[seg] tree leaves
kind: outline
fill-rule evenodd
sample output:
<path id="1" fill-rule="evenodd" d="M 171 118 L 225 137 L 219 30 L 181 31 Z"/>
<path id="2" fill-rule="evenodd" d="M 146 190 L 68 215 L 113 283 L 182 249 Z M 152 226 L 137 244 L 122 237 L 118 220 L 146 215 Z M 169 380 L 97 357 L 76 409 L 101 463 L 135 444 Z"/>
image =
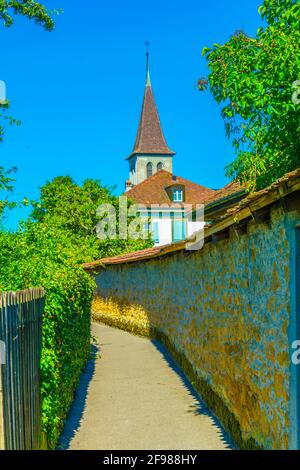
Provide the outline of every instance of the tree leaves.
<path id="1" fill-rule="evenodd" d="M 227 167 L 227 175 L 243 182 L 248 182 L 252 190 L 266 186 L 286 172 L 300 166 L 300 108 L 293 103 L 291 87 L 293 82 L 300 78 L 300 3 L 295 0 L 265 0 L 258 13 L 267 21 L 266 26 L 258 29 L 256 37 L 251 38 L 242 31 L 238 31 L 223 45 L 215 45 L 211 48 L 204 48 L 206 59 L 210 68 L 209 87 L 217 103 L 224 104 L 221 113 L 225 123 L 226 134 L 231 140 L 236 150 L 236 160 Z"/>
<path id="2" fill-rule="evenodd" d="M 46 31 L 50 31 L 54 29 L 54 22 L 52 16 L 59 13 L 59 10 L 50 11 L 46 9 L 46 7 L 39 2 L 34 0 L 0 0 L 0 18 L 6 27 L 12 26 L 14 22 L 13 14 L 17 15 L 21 15 L 26 17 L 34 21 L 38 25 L 42 26 Z"/>
<path id="3" fill-rule="evenodd" d="M 119 206 L 119 200 L 112 192 L 113 188 L 102 186 L 99 180 L 87 179 L 80 186 L 69 176 L 60 176 L 45 184 L 41 189 L 40 200 L 32 202 L 33 209 L 31 217 L 40 229 L 51 233 L 52 241 L 57 244 L 57 249 L 53 248 L 55 255 L 60 256 L 65 252 L 67 257 L 78 263 L 88 262 L 101 257 L 111 256 L 152 246 L 152 240 L 134 240 L 130 239 L 124 240 L 119 238 L 102 240 L 96 237 L 96 226 L 99 221 L 97 210 L 100 205 L 109 203 L 115 208 L 118 222 Z"/>

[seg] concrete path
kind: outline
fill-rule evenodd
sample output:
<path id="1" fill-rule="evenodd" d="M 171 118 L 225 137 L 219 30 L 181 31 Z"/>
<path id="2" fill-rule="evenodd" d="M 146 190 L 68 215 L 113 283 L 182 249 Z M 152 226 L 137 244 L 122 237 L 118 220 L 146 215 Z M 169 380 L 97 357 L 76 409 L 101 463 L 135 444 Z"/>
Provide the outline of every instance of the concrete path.
<path id="1" fill-rule="evenodd" d="M 74 403 L 59 444 L 59 448 L 105 450 L 161 450 L 230 449 L 230 441 L 205 406 L 197 397 L 189 383 L 160 343 L 137 337 L 125 332 L 99 324 L 93 324 L 93 335 L 97 338 L 101 357 L 90 361 L 77 391 Z"/>

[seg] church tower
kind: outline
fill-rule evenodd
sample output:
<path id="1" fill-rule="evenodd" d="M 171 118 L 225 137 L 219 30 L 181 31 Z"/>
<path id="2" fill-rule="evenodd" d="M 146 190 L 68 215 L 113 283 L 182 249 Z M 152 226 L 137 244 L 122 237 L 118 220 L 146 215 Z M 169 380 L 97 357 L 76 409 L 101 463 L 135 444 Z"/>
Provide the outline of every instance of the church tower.
<path id="1" fill-rule="evenodd" d="M 164 137 L 154 97 L 151 84 L 149 66 L 149 54 L 147 49 L 146 58 L 146 83 L 139 125 L 135 142 L 132 152 L 127 159 L 129 164 L 129 180 L 126 181 L 126 191 L 140 183 L 153 174 L 162 169 L 172 173 L 172 160 L 175 153 L 168 146 Z"/>

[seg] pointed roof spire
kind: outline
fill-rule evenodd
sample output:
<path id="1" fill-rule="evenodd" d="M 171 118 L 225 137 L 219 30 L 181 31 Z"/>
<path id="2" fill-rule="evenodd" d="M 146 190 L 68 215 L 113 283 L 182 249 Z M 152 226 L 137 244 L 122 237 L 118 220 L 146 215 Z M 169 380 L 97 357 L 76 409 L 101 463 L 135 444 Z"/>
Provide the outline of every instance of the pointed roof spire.
<path id="1" fill-rule="evenodd" d="M 146 48 L 146 84 L 141 114 L 136 139 L 133 150 L 129 158 L 133 155 L 138 154 L 151 154 L 172 155 L 176 154 L 168 146 L 165 140 L 160 121 L 153 93 L 150 79 L 149 60 L 149 50 L 148 52 L 149 42 L 145 42 Z"/>
<path id="2" fill-rule="evenodd" d="M 145 42 L 146 50 L 146 86 L 151 86 L 150 74 L 149 59 L 149 47 L 150 43 L 147 41 Z"/>

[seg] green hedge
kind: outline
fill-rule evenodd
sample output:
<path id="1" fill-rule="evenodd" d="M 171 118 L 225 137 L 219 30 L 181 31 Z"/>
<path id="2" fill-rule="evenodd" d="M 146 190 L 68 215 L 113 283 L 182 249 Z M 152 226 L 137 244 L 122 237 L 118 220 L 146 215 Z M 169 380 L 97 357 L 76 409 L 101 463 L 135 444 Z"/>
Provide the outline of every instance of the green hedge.
<path id="1" fill-rule="evenodd" d="M 42 334 L 43 342 L 41 366 L 42 425 L 42 449 L 54 449 L 62 429 L 78 383 L 90 352 L 90 319 L 91 305 L 94 288 L 94 282 L 89 275 L 84 272 L 82 268 L 69 264 L 65 260 L 57 262 L 49 255 L 37 251 L 36 246 L 31 250 L 30 245 L 21 238 L 0 234 L 0 291 L 17 290 L 40 286 L 44 287 L 46 292 L 46 300 L 42 326 Z"/>
<path id="2" fill-rule="evenodd" d="M 80 269 L 69 268 L 57 270 L 42 281 L 42 285 L 46 290 L 46 297 L 45 312 L 43 318 L 43 342 L 41 368 L 42 420 L 44 441 L 42 447 L 51 449 L 55 447 L 69 409 L 72 403 L 82 370 L 85 365 L 90 353 L 90 344 L 91 304 L 94 286 L 89 277 Z"/>

